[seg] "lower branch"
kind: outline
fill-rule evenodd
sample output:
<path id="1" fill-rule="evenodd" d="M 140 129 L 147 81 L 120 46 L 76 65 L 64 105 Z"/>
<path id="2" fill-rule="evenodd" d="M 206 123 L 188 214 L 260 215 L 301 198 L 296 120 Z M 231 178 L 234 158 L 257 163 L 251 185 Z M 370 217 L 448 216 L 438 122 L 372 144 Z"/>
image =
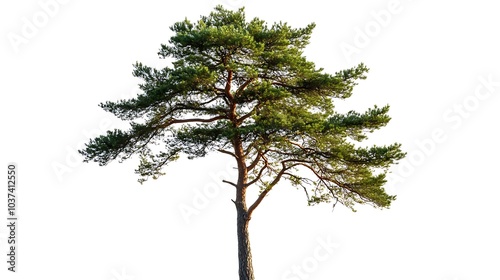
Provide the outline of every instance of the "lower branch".
<path id="1" fill-rule="evenodd" d="M 234 183 L 229 181 L 223 180 L 221 181 L 224 183 L 226 183 L 235 187 L 236 187 L 238 186 Z"/>
<path id="2" fill-rule="evenodd" d="M 286 164 L 287 161 L 291 161 L 292 160 L 288 160 L 281 162 L 282 166 L 282 168 L 278 173 L 275 178 L 259 195 L 255 202 L 250 206 L 248 210 L 248 213 L 250 216 L 255 209 L 262 201 L 272 188 L 280 181 L 282 177 L 286 172 L 286 171 L 295 166 L 299 165 L 299 163 L 296 163 L 291 165 L 287 167 Z"/>

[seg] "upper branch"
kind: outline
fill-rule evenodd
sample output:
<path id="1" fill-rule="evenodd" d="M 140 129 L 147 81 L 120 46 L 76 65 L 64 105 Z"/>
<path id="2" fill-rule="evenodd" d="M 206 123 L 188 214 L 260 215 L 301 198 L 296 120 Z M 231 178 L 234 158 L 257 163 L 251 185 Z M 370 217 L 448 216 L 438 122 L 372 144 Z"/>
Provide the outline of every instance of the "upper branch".
<path id="1" fill-rule="evenodd" d="M 247 166 L 247 170 L 249 171 L 256 167 L 258 163 L 259 163 L 261 159 L 269 150 L 263 151 L 265 152 L 258 151 L 256 156 L 255 158 L 250 165 Z"/>
<path id="2" fill-rule="evenodd" d="M 160 126 L 158 127 L 162 128 L 165 128 L 170 126 L 173 124 L 183 123 L 198 122 L 206 123 L 211 122 L 222 119 L 224 119 L 227 117 L 223 116 L 217 116 L 212 118 L 206 119 L 201 118 L 181 119 L 171 119 L 167 121 L 167 122 Z"/>
<path id="3" fill-rule="evenodd" d="M 251 78 L 247 80 L 242 84 L 240 85 L 236 92 L 236 94 L 240 94 L 250 83 L 254 81 L 254 78 Z"/>
<path id="4" fill-rule="evenodd" d="M 261 179 L 263 173 L 266 169 L 270 169 L 267 158 L 265 156 L 261 156 L 261 157 L 264 161 L 264 165 L 262 167 L 259 171 L 255 178 L 251 181 L 245 184 L 245 187 L 247 187 L 255 183 Z"/>

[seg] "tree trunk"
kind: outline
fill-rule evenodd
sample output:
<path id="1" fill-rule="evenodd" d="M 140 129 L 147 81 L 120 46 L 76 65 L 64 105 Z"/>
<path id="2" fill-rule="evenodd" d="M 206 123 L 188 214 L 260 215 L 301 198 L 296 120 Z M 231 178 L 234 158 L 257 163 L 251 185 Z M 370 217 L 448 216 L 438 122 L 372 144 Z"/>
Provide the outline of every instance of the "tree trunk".
<path id="1" fill-rule="evenodd" d="M 235 203 L 237 210 L 237 227 L 238 247 L 239 269 L 239 280 L 254 280 L 254 277 L 251 251 L 249 238 L 248 227 L 250 219 L 247 212 L 246 206 L 244 202 Z"/>
<path id="2" fill-rule="evenodd" d="M 238 178 L 236 186 L 236 197 L 234 202 L 237 210 L 237 228 L 238 248 L 239 270 L 239 280 L 254 280 L 251 250 L 250 245 L 248 229 L 250 218 L 246 204 L 246 185 L 248 177 L 242 142 L 239 137 L 235 137 L 233 144 L 234 145 L 238 168 Z"/>

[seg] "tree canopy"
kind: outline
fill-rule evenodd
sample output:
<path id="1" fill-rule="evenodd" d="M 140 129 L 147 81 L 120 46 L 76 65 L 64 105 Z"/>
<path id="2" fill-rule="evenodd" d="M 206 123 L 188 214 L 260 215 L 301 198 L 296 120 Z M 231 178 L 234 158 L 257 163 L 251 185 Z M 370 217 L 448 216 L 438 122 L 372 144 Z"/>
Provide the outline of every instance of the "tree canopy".
<path id="1" fill-rule="evenodd" d="M 183 155 L 192 158 L 202 157 L 211 152 L 220 152 L 236 159 L 239 173 L 237 180 L 225 182 L 241 189 L 256 187 L 260 189 L 260 195 L 248 209 L 248 216 L 278 182 L 285 180 L 304 190 L 310 205 L 321 203 L 341 203 L 352 208 L 357 202 L 385 208 L 396 198 L 386 193 L 383 187 L 388 167 L 405 156 L 397 143 L 380 146 L 362 146 L 368 134 L 389 123 L 388 106 L 370 108 L 365 112 L 350 111 L 343 114 L 335 112 L 334 99 L 345 99 L 350 97 L 357 82 L 366 78 L 368 68 L 363 64 L 330 75 L 307 60 L 303 52 L 309 41 L 315 25 L 310 24 L 303 28 L 293 28 L 286 23 L 267 24 L 257 17 L 247 22 L 243 8 L 232 12 L 218 5 L 214 11 L 195 22 L 185 20 L 174 24 L 171 28 L 173 35 L 167 44 L 162 45 L 158 53 L 159 57 L 174 59 L 170 66 L 160 69 L 149 67 L 138 62 L 134 66 L 133 75 L 142 79 L 141 92 L 136 98 L 100 103 L 101 108 L 130 123 L 130 130 L 115 129 L 91 140 L 81 152 L 86 161 L 94 161 L 103 166 L 114 160 L 122 161 L 137 153 L 141 158 L 136 172 L 140 182 L 163 175 L 164 166 Z"/>

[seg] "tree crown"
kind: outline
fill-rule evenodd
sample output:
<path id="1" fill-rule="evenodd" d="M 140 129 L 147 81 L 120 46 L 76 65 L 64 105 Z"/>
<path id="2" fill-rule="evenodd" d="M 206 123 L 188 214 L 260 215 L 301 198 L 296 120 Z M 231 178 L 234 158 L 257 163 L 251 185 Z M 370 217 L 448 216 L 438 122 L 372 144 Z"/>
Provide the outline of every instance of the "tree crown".
<path id="1" fill-rule="evenodd" d="M 374 107 L 363 113 L 351 111 L 345 114 L 335 113 L 333 100 L 349 98 L 358 80 L 365 79 L 368 68 L 362 64 L 330 75 L 319 69 L 302 54 L 308 43 L 315 24 L 295 29 L 284 23 L 275 23 L 270 26 L 258 18 L 246 22 L 244 8 L 232 12 L 218 5 L 213 12 L 194 23 L 188 20 L 175 23 L 171 28 L 174 33 L 167 44 L 161 46 L 158 55 L 162 58 L 174 58 L 172 66 L 157 70 L 136 62 L 133 75 L 142 79 L 141 94 L 132 99 L 101 103 L 103 109 L 130 123 L 131 128 L 127 131 L 117 129 L 91 140 L 81 152 L 85 157 L 85 161 L 96 161 L 102 166 L 115 159 L 122 161 L 135 154 L 140 154 L 140 164 L 136 171 L 140 176 L 140 182 L 163 175 L 162 168 L 183 154 L 191 158 L 202 157 L 214 150 L 235 157 L 246 180 L 239 182 L 227 182 L 236 187 L 246 188 L 254 185 L 260 188 L 262 197 L 283 178 L 305 191 L 309 204 L 337 201 L 351 208 L 356 203 L 368 203 L 374 206 L 387 207 L 395 197 L 387 194 L 383 188 L 388 167 L 404 156 L 399 144 L 384 146 L 361 147 L 360 142 L 366 139 L 368 133 L 385 126 L 391 118 L 387 114 L 390 106 Z"/>

